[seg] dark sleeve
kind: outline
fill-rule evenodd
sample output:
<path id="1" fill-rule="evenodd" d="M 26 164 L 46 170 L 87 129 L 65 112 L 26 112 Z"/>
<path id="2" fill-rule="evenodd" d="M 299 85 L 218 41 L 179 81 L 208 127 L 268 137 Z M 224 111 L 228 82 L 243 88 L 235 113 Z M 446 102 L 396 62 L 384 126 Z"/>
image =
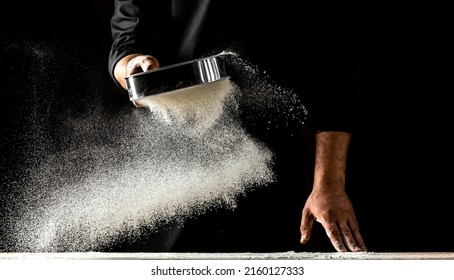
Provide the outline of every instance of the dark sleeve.
<path id="1" fill-rule="evenodd" d="M 153 26 L 153 22 L 159 22 L 162 14 L 162 10 L 160 5 L 161 1 L 153 0 L 144 1 L 136 0 L 114 0 L 114 10 L 111 19 L 111 29 L 112 41 L 108 63 L 109 73 L 116 84 L 120 87 L 114 76 L 114 67 L 119 60 L 125 56 L 132 53 L 144 53 L 153 54 L 153 45 L 154 37 L 158 35 L 154 32 L 156 27 Z M 165 24 L 163 21 L 161 24 Z"/>

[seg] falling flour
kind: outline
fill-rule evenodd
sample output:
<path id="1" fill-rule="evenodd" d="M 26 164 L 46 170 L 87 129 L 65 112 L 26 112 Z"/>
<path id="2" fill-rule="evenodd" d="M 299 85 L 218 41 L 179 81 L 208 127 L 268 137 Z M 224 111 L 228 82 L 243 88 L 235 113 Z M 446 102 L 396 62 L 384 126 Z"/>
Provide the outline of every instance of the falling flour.
<path id="1" fill-rule="evenodd" d="M 23 189 L 17 195 L 14 208 L 6 219 L 10 234 L 4 239 L 8 251 L 54 252 L 73 251 L 93 251 L 105 249 L 126 237 L 131 239 L 186 217 L 202 214 L 209 209 L 219 207 L 230 208 L 234 211 L 238 197 L 259 187 L 264 187 L 275 180 L 273 169 L 273 153 L 262 143 L 246 132 L 238 116 L 242 93 L 235 83 L 228 78 L 213 83 L 144 98 L 141 102 L 145 108 L 136 110 L 131 114 L 118 115 L 118 119 L 106 121 L 102 116 L 91 116 L 67 118 L 61 125 L 66 134 L 60 139 L 60 143 L 49 150 L 26 170 L 22 182 L 11 182 L 11 187 Z M 254 106 L 268 101 L 269 91 L 280 93 L 276 99 L 281 101 L 273 107 L 288 104 L 299 107 L 292 94 L 282 94 L 282 89 L 269 87 L 256 91 Z"/>

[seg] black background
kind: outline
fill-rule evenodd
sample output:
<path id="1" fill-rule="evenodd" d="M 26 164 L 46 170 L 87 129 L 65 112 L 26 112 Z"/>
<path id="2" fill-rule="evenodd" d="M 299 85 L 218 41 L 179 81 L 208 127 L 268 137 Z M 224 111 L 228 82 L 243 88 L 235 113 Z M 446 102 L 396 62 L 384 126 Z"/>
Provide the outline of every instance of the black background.
<path id="1" fill-rule="evenodd" d="M 450 68 L 452 64 L 448 63 L 444 47 L 449 33 L 444 33 L 443 7 L 417 7 L 403 4 L 369 3 L 362 1 L 344 1 L 350 13 L 352 37 L 360 67 L 358 72 L 357 87 L 362 113 L 360 130 L 352 142 L 349 172 L 351 186 L 349 190 L 367 246 L 371 251 L 384 252 L 454 251 L 454 243 L 450 229 L 452 225 L 452 200 L 450 194 L 454 186 L 451 179 L 451 108 L 449 98 L 453 90 L 445 84 L 446 76 L 443 65 Z M 110 42 L 109 20 L 113 7 L 112 1 L 102 0 L 80 0 L 76 1 L 22 1 L 6 2 L 2 4 L 0 22 L 0 40 L 8 42 L 31 42 L 36 38 L 55 39 L 65 46 L 59 55 L 78 56 L 83 60 L 95 54 L 97 59 L 93 60 L 96 75 L 89 76 L 77 67 L 71 82 L 75 85 L 95 76 L 107 91 L 117 91 L 107 74 L 107 61 Z M 10 62 L 9 66 L 1 65 L 1 78 L 2 95 L 18 86 L 12 78 L 34 69 L 27 69 L 27 62 L 18 56 L 1 60 Z M 14 109 L 14 103 L 19 101 L 9 95 L 1 103 L 3 122 L 7 112 Z M 119 95 L 114 95 L 115 103 L 125 106 L 129 101 Z M 57 66 L 71 69 L 72 65 L 65 65 L 63 57 L 63 62 Z M 53 76 L 43 77 L 53 80 Z"/>

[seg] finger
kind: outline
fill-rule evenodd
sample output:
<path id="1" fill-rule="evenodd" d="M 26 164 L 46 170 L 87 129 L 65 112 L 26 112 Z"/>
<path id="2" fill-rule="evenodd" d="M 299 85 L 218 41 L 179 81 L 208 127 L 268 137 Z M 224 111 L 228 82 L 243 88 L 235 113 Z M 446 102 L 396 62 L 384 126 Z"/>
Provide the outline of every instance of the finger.
<path id="1" fill-rule="evenodd" d="M 329 225 L 322 224 L 325 229 L 327 235 L 335 249 L 339 252 L 347 252 L 347 249 L 344 244 L 343 241 L 341 233 L 338 227 L 335 223 L 331 224 L 327 224 Z"/>
<path id="2" fill-rule="evenodd" d="M 145 107 L 145 105 L 144 105 L 137 100 L 133 100 L 132 102 L 135 107 L 140 108 Z"/>
<path id="3" fill-rule="evenodd" d="M 357 242 L 350 228 L 347 224 L 344 224 L 339 226 L 342 238 L 343 238 L 345 244 L 349 251 L 353 252 L 357 252 L 362 251 L 362 250 L 357 243 Z"/>
<path id="4" fill-rule="evenodd" d="M 353 236 L 355 240 L 357 245 L 360 249 L 359 251 L 368 251 L 368 250 L 364 242 L 359 230 L 359 226 L 355 223 L 352 224 L 354 225 L 350 225 L 350 228 Z"/>
<path id="5" fill-rule="evenodd" d="M 130 75 L 142 72 L 148 71 L 152 69 L 156 68 L 159 66 L 157 61 L 149 57 L 140 56 L 136 56 L 128 62 L 127 69 L 127 74 Z"/>
<path id="6" fill-rule="evenodd" d="M 127 75 L 131 75 L 142 72 L 143 71 L 140 63 L 136 62 L 132 62 L 128 65 L 127 74 Z"/>
<path id="7" fill-rule="evenodd" d="M 155 60 L 149 59 L 144 59 L 141 64 L 141 67 L 144 72 L 149 71 L 154 69 L 159 68 L 159 66 Z"/>
<path id="8" fill-rule="evenodd" d="M 302 218 L 301 221 L 300 230 L 301 236 L 300 243 L 303 244 L 307 243 L 309 240 L 310 239 L 314 221 L 314 217 L 307 211 L 303 210 Z"/>

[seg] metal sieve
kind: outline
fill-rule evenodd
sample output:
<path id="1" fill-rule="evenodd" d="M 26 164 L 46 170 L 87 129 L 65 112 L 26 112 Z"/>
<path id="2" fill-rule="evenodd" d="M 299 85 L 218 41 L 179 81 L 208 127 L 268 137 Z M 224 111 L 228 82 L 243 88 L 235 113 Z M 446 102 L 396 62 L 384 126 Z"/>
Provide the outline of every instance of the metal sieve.
<path id="1" fill-rule="evenodd" d="M 227 74 L 225 70 L 225 58 L 230 54 L 220 54 L 212 56 L 162 67 L 148 71 L 131 75 L 125 78 L 128 90 L 130 100 L 136 100 L 151 95 L 158 94 L 175 90 L 212 82 L 227 78 Z"/>

